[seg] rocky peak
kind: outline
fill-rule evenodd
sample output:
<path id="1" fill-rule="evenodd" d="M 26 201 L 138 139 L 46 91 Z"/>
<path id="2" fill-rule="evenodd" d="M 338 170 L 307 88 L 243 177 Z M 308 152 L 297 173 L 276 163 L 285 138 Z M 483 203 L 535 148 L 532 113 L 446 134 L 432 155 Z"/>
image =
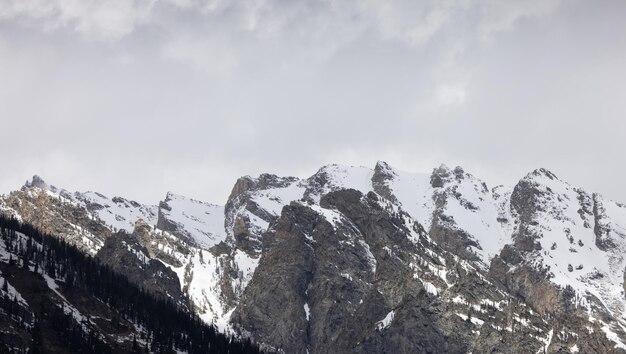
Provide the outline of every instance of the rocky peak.
<path id="1" fill-rule="evenodd" d="M 294 182 L 298 181 L 298 178 L 289 176 L 287 177 L 280 177 L 276 175 L 264 173 L 260 175 L 257 179 L 257 188 L 264 190 L 272 188 L 283 188 Z"/>
<path id="2" fill-rule="evenodd" d="M 167 198 L 164 200 L 159 202 L 159 212 L 164 211 L 162 210 L 171 211 L 171 208 L 168 203 L 171 199 Z M 160 226 L 159 228 L 161 228 Z"/>
<path id="3" fill-rule="evenodd" d="M 374 170 L 374 174 L 384 176 L 391 177 L 396 174 L 390 166 L 384 161 L 379 160 L 376 164 Z"/>
<path id="4" fill-rule="evenodd" d="M 247 192 L 253 190 L 255 185 L 255 182 L 253 178 L 249 176 L 245 176 L 237 179 L 236 183 L 235 183 L 227 200 L 227 205 L 234 203 L 235 199 L 243 195 Z"/>
<path id="5" fill-rule="evenodd" d="M 277 219 L 282 203 L 287 203 L 292 200 L 283 200 L 267 192 L 271 190 L 285 190 L 299 181 L 297 177 L 281 177 L 271 174 L 263 174 L 256 178 L 246 176 L 238 179 L 224 208 L 224 228 L 229 237 L 234 241 L 237 247 L 250 255 L 257 255 L 261 248 L 261 235 L 270 223 Z M 277 206 L 278 210 L 273 209 Z"/>
<path id="6" fill-rule="evenodd" d="M 538 168 L 527 174 L 526 178 L 532 179 L 536 179 L 537 177 L 542 178 L 546 178 L 552 180 L 559 180 L 559 178 L 553 173 L 547 169 L 545 168 Z"/>
<path id="7" fill-rule="evenodd" d="M 25 191 L 26 190 L 33 188 L 38 188 L 43 190 L 56 192 L 57 188 L 53 186 L 47 184 L 43 179 L 43 178 L 38 175 L 34 175 L 31 181 L 26 181 L 21 190 Z"/>
<path id="8" fill-rule="evenodd" d="M 374 169 L 374 173 L 371 178 L 373 190 L 385 198 L 392 201 L 397 201 L 397 200 L 389 186 L 389 182 L 397 175 L 393 170 L 386 162 L 382 161 L 378 161 Z"/>
<path id="9" fill-rule="evenodd" d="M 232 189 L 227 202 L 227 205 L 234 203 L 236 199 L 252 192 L 260 190 L 266 190 L 272 188 L 283 188 L 299 179 L 295 177 L 280 177 L 276 175 L 265 173 L 256 178 L 253 178 L 249 176 L 245 176 L 238 179 Z"/>
<path id="10" fill-rule="evenodd" d="M 443 187 L 446 182 L 449 181 L 451 174 L 451 170 L 443 163 L 440 167 L 433 169 L 430 182 L 433 188 L 439 188 Z"/>
<path id="11" fill-rule="evenodd" d="M 553 199 L 553 203 L 562 203 L 566 202 L 558 196 L 568 193 L 566 192 L 576 190 L 567 183 L 557 178 L 555 174 L 544 168 L 539 168 L 529 173 L 517 183 L 513 190 L 511 201 L 512 207 L 523 217 L 528 216 L 530 208 L 534 211 L 545 211 L 547 202 Z"/>
<path id="12" fill-rule="evenodd" d="M 616 204 L 601 197 L 570 185 L 548 170 L 541 168 L 531 172 L 515 186 L 510 198 L 511 208 L 517 220 L 513 236 L 513 244 L 502 252 L 500 259 L 507 263 L 511 272 L 508 278 L 516 278 L 508 284 L 510 291 L 518 294 L 537 308 L 552 309 L 560 296 L 577 296 L 589 309 L 591 316 L 605 323 L 605 331 L 614 331 L 615 337 L 624 335 L 621 325 L 613 321 L 618 317 L 606 314 L 613 312 L 620 313 L 626 304 L 622 295 L 605 290 L 609 288 L 618 289 L 624 280 L 624 260 L 623 253 L 626 248 L 626 236 L 620 231 L 626 222 L 626 213 L 618 209 Z M 532 284 L 524 284 L 523 279 L 533 279 Z M 554 290 L 555 284 L 566 291 Z M 492 270 L 499 268 L 492 265 Z"/>
<path id="13" fill-rule="evenodd" d="M 542 237 L 543 233 L 537 220 L 543 215 L 547 215 L 551 218 L 559 219 L 563 219 L 563 210 L 567 208 L 568 204 L 564 197 L 555 193 L 568 187 L 564 184 L 558 186 L 555 182 L 561 182 L 553 179 L 550 174 L 545 174 L 543 169 L 539 169 L 532 172 L 518 182 L 513 189 L 510 199 L 511 210 L 519 221 L 513 236 L 517 248 L 524 252 L 533 252 L 542 248 L 541 242 L 539 241 Z"/>
<path id="14" fill-rule="evenodd" d="M 539 168 L 529 173 L 516 184 L 512 192 L 510 202 L 512 210 L 518 215 L 522 224 L 520 230 L 523 232 L 528 231 L 524 224 L 532 226 L 535 222 L 536 216 L 546 214 L 558 220 L 562 220 L 569 217 L 565 215 L 570 207 L 575 208 L 585 224 L 590 227 L 585 214 L 591 214 L 591 196 L 586 194 L 583 190 L 574 187 L 564 181 L 557 178 L 555 174 L 544 168 Z"/>
<path id="15" fill-rule="evenodd" d="M 0 197 L 0 212 L 13 215 L 23 221 L 30 223 L 44 232 L 55 235 L 59 235 L 68 242 L 74 244 L 79 248 L 87 253 L 94 254 L 102 244 L 105 238 L 109 236 L 111 230 L 98 219 L 93 217 L 86 208 L 65 198 L 60 198 L 48 189 L 44 190 L 40 187 L 46 184 L 36 177 L 34 183 L 28 183 L 29 187 Z M 68 193 L 63 196 L 72 197 Z"/>
<path id="16" fill-rule="evenodd" d="M 369 192 L 372 188 L 372 181 L 375 171 L 370 168 L 359 166 L 349 166 L 345 165 L 331 164 L 323 167 L 305 181 L 306 191 L 303 198 L 311 202 L 315 201 L 319 202 L 319 199 L 323 194 L 342 189 L 353 188 L 365 193 Z M 379 173 L 384 169 L 382 163 L 379 167 Z"/>
<path id="17" fill-rule="evenodd" d="M 459 166 L 457 166 L 453 171 L 454 174 L 457 180 L 462 180 L 465 176 L 465 172 L 463 168 Z"/>
<path id="18" fill-rule="evenodd" d="M 324 187 L 328 184 L 330 180 L 330 176 L 327 170 L 328 166 L 324 166 L 306 180 L 307 189 L 304 195 L 306 199 L 312 203 L 313 201 L 312 197 L 320 194 Z"/>

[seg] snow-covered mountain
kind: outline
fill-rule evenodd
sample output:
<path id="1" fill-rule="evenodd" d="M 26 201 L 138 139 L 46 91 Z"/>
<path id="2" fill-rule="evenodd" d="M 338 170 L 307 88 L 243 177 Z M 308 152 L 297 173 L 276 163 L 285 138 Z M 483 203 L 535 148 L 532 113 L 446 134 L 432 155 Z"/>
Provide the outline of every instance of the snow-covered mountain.
<path id="1" fill-rule="evenodd" d="M 407 173 L 379 161 L 374 168 L 326 165 L 309 178 L 281 177 L 269 174 L 239 178 L 223 207 L 168 193 L 158 205 L 145 205 L 119 197 L 109 198 L 96 192 L 77 193 L 51 186 L 36 176 L 21 189 L 0 197 L 0 210 L 78 245 L 84 251 L 102 258 L 125 252 L 159 262 L 177 276 L 182 295 L 189 297 L 201 318 L 231 332 L 252 337 L 272 347 L 291 352 L 378 351 L 384 348 L 403 352 L 435 349 L 447 342 L 449 352 L 543 352 L 608 352 L 626 349 L 624 277 L 626 246 L 626 206 L 567 184 L 545 169 L 534 170 L 513 186 L 491 186 L 459 167 L 451 169 L 443 165 L 426 174 Z M 147 267 L 129 265 L 121 270 L 139 279 L 155 277 Z M 113 237 L 119 229 L 132 233 L 136 243 Z M 175 299 L 173 289 L 156 288 Z"/>

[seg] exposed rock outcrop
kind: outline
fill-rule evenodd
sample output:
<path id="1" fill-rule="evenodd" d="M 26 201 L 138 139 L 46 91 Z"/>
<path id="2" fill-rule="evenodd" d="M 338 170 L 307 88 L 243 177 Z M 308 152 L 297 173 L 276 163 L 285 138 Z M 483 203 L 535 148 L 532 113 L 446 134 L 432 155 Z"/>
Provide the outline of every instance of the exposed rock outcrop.
<path id="1" fill-rule="evenodd" d="M 108 238 L 96 256 L 102 263 L 107 265 L 117 272 L 124 275 L 131 281 L 146 290 L 165 299 L 169 299 L 187 308 L 187 303 L 181 289 L 181 284 L 176 274 L 161 262 L 151 257 L 150 252 L 144 245 L 149 242 L 147 225 L 139 222 L 136 229 L 131 235 L 123 231 L 115 234 Z"/>

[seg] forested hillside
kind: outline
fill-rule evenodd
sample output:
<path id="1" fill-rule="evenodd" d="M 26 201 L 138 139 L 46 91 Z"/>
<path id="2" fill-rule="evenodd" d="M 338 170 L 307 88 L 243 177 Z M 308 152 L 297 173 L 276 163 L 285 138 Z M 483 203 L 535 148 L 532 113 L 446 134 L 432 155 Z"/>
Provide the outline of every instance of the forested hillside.
<path id="1" fill-rule="evenodd" d="M 240 341 L 220 333 L 193 314 L 177 306 L 168 299 L 158 298 L 140 288 L 98 261 L 58 238 L 45 234 L 28 224 L 21 223 L 14 219 L 0 216 L 0 269 L 2 273 L 0 305 L 0 351 L 12 353 L 55 353 L 78 352 L 101 353 L 260 353 L 260 349 L 249 341 Z"/>

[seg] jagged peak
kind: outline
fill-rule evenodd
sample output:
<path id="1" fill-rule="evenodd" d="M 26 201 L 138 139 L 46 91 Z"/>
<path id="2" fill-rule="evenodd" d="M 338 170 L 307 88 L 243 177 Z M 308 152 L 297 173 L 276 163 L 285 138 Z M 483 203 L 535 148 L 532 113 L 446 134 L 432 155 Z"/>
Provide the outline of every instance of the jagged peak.
<path id="1" fill-rule="evenodd" d="M 385 198 L 392 201 L 397 201 L 397 199 L 388 185 L 398 174 L 384 161 L 378 161 L 374 169 L 374 172 L 371 179 L 372 185 L 373 190 Z"/>
<path id="2" fill-rule="evenodd" d="M 42 177 L 41 177 L 38 175 L 34 175 L 32 178 L 32 183 L 33 185 L 38 183 L 42 183 L 45 184 L 45 182 Z"/>
<path id="3" fill-rule="evenodd" d="M 265 190 L 273 188 L 284 188 L 301 179 L 292 176 L 284 177 L 278 176 L 274 174 L 264 173 L 255 178 L 248 175 L 238 178 L 229 195 L 227 203 L 228 204 L 232 203 L 236 198 L 247 193 L 259 190 Z"/>
<path id="4" fill-rule="evenodd" d="M 527 174 L 527 178 L 541 177 L 545 177 L 554 180 L 560 181 L 560 180 L 554 173 L 549 170 L 545 168 L 539 168 Z"/>
<path id="5" fill-rule="evenodd" d="M 393 179 L 397 174 L 392 167 L 389 166 L 386 162 L 382 161 L 378 161 L 374 169 L 374 172 L 372 176 L 372 183 L 380 182 Z"/>
<path id="6" fill-rule="evenodd" d="M 173 192 L 172 191 L 168 191 L 166 194 L 165 201 L 167 201 L 177 199 L 189 199 L 184 196 Z"/>
<path id="7" fill-rule="evenodd" d="M 376 167 L 384 168 L 389 169 L 391 169 L 390 168 L 389 164 L 385 161 L 381 160 L 378 160 L 376 163 Z"/>
<path id="8" fill-rule="evenodd" d="M 431 177 L 431 186 L 434 188 L 439 188 L 443 187 L 446 182 L 450 179 L 451 174 L 451 170 L 445 164 L 441 164 L 438 168 L 434 168 Z"/>
<path id="9" fill-rule="evenodd" d="M 486 185 L 486 183 L 480 178 L 467 171 L 462 167 L 460 166 L 456 166 L 451 172 L 453 173 L 455 178 L 459 181 L 464 180 L 469 180 L 482 185 Z"/>
<path id="10" fill-rule="evenodd" d="M 381 160 L 378 160 L 376 164 L 374 169 L 374 173 L 376 174 L 378 173 L 382 173 L 386 175 L 396 175 L 393 168 L 386 162 Z"/>
<path id="11" fill-rule="evenodd" d="M 380 160 L 376 163 L 374 170 L 374 174 L 379 174 L 381 173 L 387 175 L 397 175 L 393 167 L 390 166 L 387 162 Z"/>
<path id="12" fill-rule="evenodd" d="M 558 184 L 563 184 L 568 185 L 568 183 L 558 178 L 554 173 L 547 169 L 543 168 L 537 168 L 524 176 L 519 182 L 529 182 L 535 184 L 545 184 L 549 185 Z"/>
<path id="13" fill-rule="evenodd" d="M 27 180 L 23 186 L 22 189 L 23 190 L 31 188 L 39 188 L 45 190 L 50 190 L 50 186 L 45 182 L 43 178 L 38 175 L 33 175 L 32 179 L 29 181 Z"/>
<path id="14" fill-rule="evenodd" d="M 484 181 L 468 172 L 462 166 L 457 166 L 453 169 L 450 169 L 447 165 L 443 164 L 440 167 L 434 168 L 431 177 L 431 186 L 434 188 L 439 188 L 443 187 L 447 184 L 455 184 L 468 183 L 473 184 L 478 187 L 482 188 L 483 192 L 489 192 L 489 189 L 487 185 Z"/>
<path id="15" fill-rule="evenodd" d="M 254 179 L 251 176 L 248 175 L 238 178 L 234 185 L 228 198 L 227 204 L 246 192 L 249 191 L 254 183 Z"/>
<path id="16" fill-rule="evenodd" d="M 258 189 L 263 190 L 273 188 L 283 188 L 295 182 L 299 181 L 299 178 L 291 176 L 279 176 L 274 174 L 264 173 L 259 176 L 259 177 L 255 179 L 256 185 L 254 186 Z"/>

